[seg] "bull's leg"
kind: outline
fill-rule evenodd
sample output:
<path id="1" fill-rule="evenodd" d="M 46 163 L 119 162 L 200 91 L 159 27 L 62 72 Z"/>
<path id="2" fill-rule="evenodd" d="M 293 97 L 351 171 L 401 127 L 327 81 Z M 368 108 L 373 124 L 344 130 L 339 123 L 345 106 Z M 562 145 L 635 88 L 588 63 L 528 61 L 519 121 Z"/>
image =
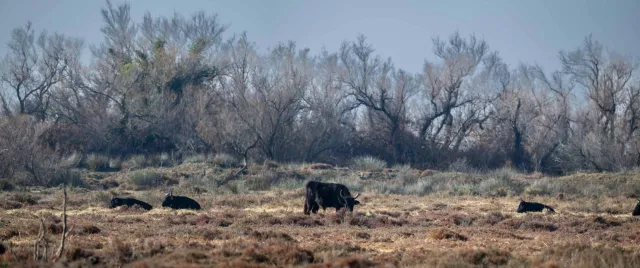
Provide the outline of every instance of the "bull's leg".
<path id="1" fill-rule="evenodd" d="M 316 198 L 315 203 L 315 210 L 314 214 L 315 212 L 316 214 L 320 207 L 321 208 L 323 209 L 323 213 L 325 211 L 325 207 L 322 204 L 322 199 L 318 198 Z"/>
<path id="2" fill-rule="evenodd" d="M 304 213 L 305 215 L 309 215 L 310 214 L 309 211 L 310 210 L 309 206 L 309 202 L 306 200 L 305 199 L 304 209 Z"/>

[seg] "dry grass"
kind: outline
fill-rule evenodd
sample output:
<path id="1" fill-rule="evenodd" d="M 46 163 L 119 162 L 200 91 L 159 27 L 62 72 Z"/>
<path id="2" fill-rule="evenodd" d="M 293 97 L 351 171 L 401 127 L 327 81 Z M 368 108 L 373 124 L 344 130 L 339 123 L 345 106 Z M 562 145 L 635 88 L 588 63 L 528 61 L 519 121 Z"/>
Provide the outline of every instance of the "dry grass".
<path id="1" fill-rule="evenodd" d="M 141 267 L 202 266 L 238 267 L 302 266 L 321 267 L 636 267 L 640 264 L 640 220 L 629 215 L 637 201 L 627 196 L 604 195 L 597 197 L 568 192 L 566 199 L 560 200 L 551 195 L 530 195 L 528 200 L 546 203 L 556 208 L 557 214 L 540 213 L 522 214 L 515 213 L 519 196 L 505 196 L 455 195 L 445 190 L 423 195 L 391 194 L 376 193 L 375 181 L 350 182 L 363 191 L 359 205 L 353 213 L 336 212 L 332 209 L 309 216 L 302 214 L 304 191 L 300 188 L 289 190 L 273 187 L 265 191 L 231 192 L 224 186 L 189 195 L 203 205 L 202 211 L 173 211 L 159 207 L 164 189 L 154 188 L 144 191 L 127 190 L 128 175 L 115 173 L 98 181 L 110 180 L 121 185 L 109 190 L 119 195 L 136 197 L 153 205 L 155 209 L 148 211 L 132 208 L 106 209 L 108 193 L 100 186 L 93 189 L 74 189 L 69 192 L 68 222 L 73 228 L 69 235 L 67 249 L 61 261 L 71 266 L 99 265 Z M 60 213 L 61 195 L 58 189 L 29 193 L 19 192 L 5 193 L 0 201 L 4 204 L 0 210 L 0 238 L 4 252 L 0 257 L 0 266 L 32 266 L 33 243 L 39 232 L 38 216 L 45 218 L 50 249 L 55 248 L 61 231 Z M 181 182 L 176 188 L 204 174 L 224 174 L 208 166 L 190 164 L 171 169 L 153 169 Z M 295 177 L 282 168 L 265 169 L 255 168 L 243 177 L 249 180 L 258 180 L 262 173 L 275 174 L 279 177 Z M 313 170 L 303 174 L 308 179 L 337 175 L 348 177 L 352 175 L 334 170 Z M 560 179 L 574 182 L 589 180 L 587 175 Z M 633 185 L 629 178 L 624 182 Z"/>

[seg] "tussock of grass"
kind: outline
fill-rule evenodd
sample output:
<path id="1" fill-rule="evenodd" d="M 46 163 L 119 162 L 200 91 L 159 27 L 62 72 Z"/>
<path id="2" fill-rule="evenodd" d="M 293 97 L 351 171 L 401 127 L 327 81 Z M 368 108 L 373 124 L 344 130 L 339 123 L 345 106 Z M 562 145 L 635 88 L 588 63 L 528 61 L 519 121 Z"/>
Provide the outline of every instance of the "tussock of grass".
<path id="1" fill-rule="evenodd" d="M 361 156 L 355 158 L 351 160 L 352 163 L 350 167 L 356 170 L 367 171 L 383 171 L 381 170 L 387 167 L 387 163 L 383 160 L 370 156 Z"/>

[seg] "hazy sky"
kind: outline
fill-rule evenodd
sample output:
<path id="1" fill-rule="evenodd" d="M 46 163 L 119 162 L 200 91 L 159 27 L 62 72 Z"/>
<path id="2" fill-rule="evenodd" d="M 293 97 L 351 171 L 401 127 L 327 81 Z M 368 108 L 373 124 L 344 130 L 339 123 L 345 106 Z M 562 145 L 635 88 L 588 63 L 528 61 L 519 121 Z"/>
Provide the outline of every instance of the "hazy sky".
<path id="1" fill-rule="evenodd" d="M 154 16 L 162 15 L 169 16 L 175 11 L 185 16 L 199 10 L 216 13 L 223 22 L 231 25 L 225 37 L 246 30 L 250 38 L 262 49 L 275 46 L 278 42 L 294 40 L 300 48 L 307 47 L 318 53 L 323 45 L 331 52 L 335 52 L 343 40 L 354 40 L 359 33 L 365 34 L 381 56 L 393 58 L 396 66 L 414 72 L 421 71 L 425 58 L 432 58 L 431 38 L 435 36 L 447 37 L 457 30 L 465 36 L 472 33 L 484 38 L 493 50 L 498 50 L 507 63 L 514 67 L 520 62 L 542 64 L 548 71 L 559 68 L 557 55 L 560 50 L 571 50 L 579 46 L 588 33 L 612 50 L 635 57 L 640 57 L 640 0 L 617 0 L 613 1 L 595 0 L 582 1 L 572 0 L 416 1 L 383 0 L 379 1 L 297 1 L 237 0 L 233 1 L 203 0 L 162 1 L 158 0 L 130 0 L 133 18 L 138 22 L 147 10 Z M 45 29 L 84 38 L 87 44 L 102 42 L 100 8 L 106 5 L 102 0 L 0 0 L 0 55 L 6 54 L 6 45 L 12 29 L 32 20 L 36 30 Z M 125 0 L 113 0 L 114 5 Z"/>

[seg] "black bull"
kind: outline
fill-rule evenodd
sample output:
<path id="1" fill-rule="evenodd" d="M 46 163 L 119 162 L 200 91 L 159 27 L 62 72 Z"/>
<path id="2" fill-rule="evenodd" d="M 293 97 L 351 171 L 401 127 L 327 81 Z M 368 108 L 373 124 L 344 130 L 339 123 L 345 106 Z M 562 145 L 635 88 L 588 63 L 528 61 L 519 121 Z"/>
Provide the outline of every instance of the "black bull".
<path id="1" fill-rule="evenodd" d="M 345 208 L 350 211 L 353 211 L 355 205 L 360 204 L 360 202 L 356 199 L 360 195 L 358 194 L 354 197 L 352 197 L 350 192 L 345 185 L 333 183 L 324 183 L 315 181 L 311 181 L 306 184 L 305 188 L 306 192 L 305 197 L 304 213 L 308 215 L 312 212 L 312 213 L 316 214 L 320 207 L 324 210 L 329 207 L 334 207 L 338 212 L 341 208 Z"/>

